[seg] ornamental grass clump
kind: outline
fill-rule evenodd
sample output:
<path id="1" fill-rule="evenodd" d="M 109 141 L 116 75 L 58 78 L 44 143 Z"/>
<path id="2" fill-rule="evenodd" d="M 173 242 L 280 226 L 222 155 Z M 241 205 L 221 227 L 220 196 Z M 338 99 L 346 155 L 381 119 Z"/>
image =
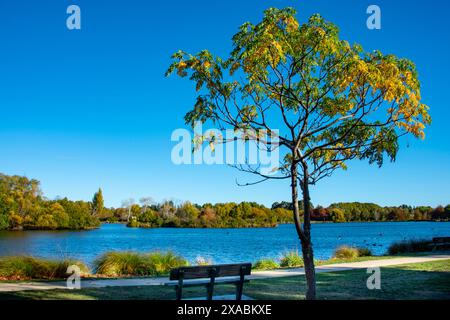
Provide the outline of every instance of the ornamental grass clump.
<path id="1" fill-rule="evenodd" d="M 72 259 L 57 260 L 43 259 L 30 256 L 9 256 L 9 257 L 0 257 L 0 278 L 15 280 L 28 280 L 33 279 L 40 280 L 63 279 L 68 277 L 67 270 L 69 266 L 74 265 L 78 266 L 81 272 L 81 276 L 88 275 L 89 273 L 89 268 L 82 262 Z"/>
<path id="2" fill-rule="evenodd" d="M 335 250 L 333 257 L 339 259 L 354 259 L 358 257 L 358 252 L 357 248 L 355 248 L 347 246 L 341 246 Z"/>
<path id="3" fill-rule="evenodd" d="M 187 261 L 183 258 L 171 252 L 162 252 L 140 253 L 129 251 L 123 252 L 107 252 L 94 261 L 94 269 L 97 274 L 108 276 L 152 276 L 168 274 L 171 269 L 174 268 L 187 265 Z"/>
<path id="4" fill-rule="evenodd" d="M 285 253 L 280 260 L 280 266 L 283 267 L 302 267 L 304 266 L 304 262 L 302 257 L 301 257 L 297 251 L 291 251 Z"/>
<path id="5" fill-rule="evenodd" d="M 372 251 L 368 248 L 362 247 L 357 247 L 358 255 L 360 257 L 366 257 L 371 256 L 373 255 Z"/>
<path id="6" fill-rule="evenodd" d="M 279 268 L 280 266 L 275 260 L 271 259 L 260 259 L 262 260 L 258 260 L 253 266 L 253 269 L 258 270 L 271 270 Z"/>
<path id="7" fill-rule="evenodd" d="M 372 256 L 372 253 L 370 249 L 362 247 L 352 247 L 344 245 L 336 249 L 333 255 L 334 260 L 335 259 L 339 259 L 350 260 L 355 259 L 359 257 L 363 257 Z"/>

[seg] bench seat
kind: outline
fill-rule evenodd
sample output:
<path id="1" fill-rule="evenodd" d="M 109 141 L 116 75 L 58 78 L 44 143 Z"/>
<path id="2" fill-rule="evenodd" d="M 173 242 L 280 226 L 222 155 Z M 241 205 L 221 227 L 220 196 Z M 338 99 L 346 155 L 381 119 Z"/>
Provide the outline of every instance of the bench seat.
<path id="1" fill-rule="evenodd" d="M 236 287 L 236 300 L 242 300 L 243 284 L 250 281 L 244 277 L 251 274 L 252 263 L 245 263 L 243 264 L 230 264 L 201 266 L 181 267 L 170 270 L 170 281 L 164 284 L 166 285 L 175 287 L 177 300 L 181 300 L 182 298 L 183 287 L 203 286 L 207 288 L 206 300 L 212 300 L 214 288 L 215 284 L 234 284 Z"/>

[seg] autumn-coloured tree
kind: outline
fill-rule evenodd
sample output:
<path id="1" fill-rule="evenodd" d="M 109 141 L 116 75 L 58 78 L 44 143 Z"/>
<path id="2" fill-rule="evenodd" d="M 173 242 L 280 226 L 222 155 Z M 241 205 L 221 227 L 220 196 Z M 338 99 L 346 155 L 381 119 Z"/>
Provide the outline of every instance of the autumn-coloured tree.
<path id="1" fill-rule="evenodd" d="M 0 230 L 7 229 L 15 230 L 32 229 L 70 229 L 77 230 L 94 228 L 99 226 L 99 220 L 91 214 L 91 204 L 83 201 L 71 201 L 66 198 L 54 200 L 49 200 L 44 197 L 40 187 L 40 181 L 21 176 L 10 176 L 0 173 Z"/>
<path id="2" fill-rule="evenodd" d="M 300 25 L 295 16 L 296 12 L 293 8 L 277 9 L 271 8 L 266 10 L 262 21 L 256 25 L 249 22 L 243 24 L 233 38 L 233 50 L 228 58 L 222 59 L 205 50 L 193 55 L 182 51 L 175 53 L 167 74 L 175 72 L 182 77 L 188 77 L 195 82 L 198 95 L 194 108 L 184 116 L 187 123 L 192 125 L 197 121 L 205 122 L 210 121 L 221 129 L 227 128 L 271 132 L 279 130 L 279 148 L 284 150 L 277 173 L 273 175 L 264 175 L 254 166 L 240 166 L 238 169 L 262 176 L 260 182 L 269 179 L 290 179 L 295 225 L 302 247 L 307 285 L 306 299 L 314 299 L 316 295 L 313 250 L 311 239 L 311 215 L 309 187 L 339 169 L 346 169 L 346 161 L 353 159 L 364 159 L 381 166 L 385 158 L 394 161 L 399 147 L 398 138 L 406 133 L 424 139 L 424 126 L 430 123 L 427 106 L 421 103 L 420 86 L 415 66 L 411 61 L 378 52 L 366 52 L 358 45 L 352 45 L 339 38 L 338 28 L 317 14 L 310 17 L 309 21 Z M 298 186 L 302 192 L 304 219 L 301 223 L 298 201 Z"/>
<path id="3" fill-rule="evenodd" d="M 101 216 L 102 213 L 104 208 L 104 200 L 101 187 L 96 193 L 95 193 L 92 201 L 93 213 L 94 216 Z"/>

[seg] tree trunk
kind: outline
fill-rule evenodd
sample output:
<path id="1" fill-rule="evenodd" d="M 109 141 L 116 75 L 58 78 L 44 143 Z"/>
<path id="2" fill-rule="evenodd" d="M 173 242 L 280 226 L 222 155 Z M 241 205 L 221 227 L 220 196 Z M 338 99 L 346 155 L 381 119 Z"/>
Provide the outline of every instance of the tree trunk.
<path id="1" fill-rule="evenodd" d="M 305 275 L 307 284 L 307 288 L 306 299 L 311 300 L 316 299 L 316 288 L 315 271 L 313 250 L 312 246 L 311 237 L 311 224 L 310 217 L 311 211 L 310 204 L 309 185 L 308 181 L 309 177 L 307 168 L 304 168 L 304 171 L 302 185 L 303 200 L 304 214 L 304 220 L 303 229 L 305 237 L 305 241 L 302 244 L 302 249 L 305 268 Z"/>
<path id="2" fill-rule="evenodd" d="M 306 175 L 306 179 L 304 178 L 302 185 L 304 208 L 304 225 L 302 230 L 300 218 L 298 200 L 298 189 L 297 180 L 298 176 L 297 165 L 293 164 L 291 167 L 291 189 L 294 221 L 297 233 L 301 242 L 303 258 L 305 266 L 305 274 L 307 285 L 306 300 L 314 300 L 316 296 L 315 271 L 310 229 L 310 203 L 308 179 L 307 174 L 307 170 L 303 170 Z"/>
<path id="3" fill-rule="evenodd" d="M 301 225 L 299 209 L 298 200 L 298 195 L 297 178 L 298 174 L 296 165 L 292 165 L 291 170 L 291 189 L 292 201 L 293 209 L 294 221 L 297 233 L 302 244 L 304 240 L 305 240 L 303 236 L 302 226 Z"/>
<path id="4" fill-rule="evenodd" d="M 128 210 L 127 221 L 128 222 L 129 222 L 131 215 L 131 206 Z"/>
<path id="5" fill-rule="evenodd" d="M 313 251 L 311 241 L 307 244 L 302 244 L 302 249 L 304 262 L 305 274 L 307 285 L 306 300 L 316 300 L 316 288 L 315 273 L 315 269 L 313 255 Z"/>

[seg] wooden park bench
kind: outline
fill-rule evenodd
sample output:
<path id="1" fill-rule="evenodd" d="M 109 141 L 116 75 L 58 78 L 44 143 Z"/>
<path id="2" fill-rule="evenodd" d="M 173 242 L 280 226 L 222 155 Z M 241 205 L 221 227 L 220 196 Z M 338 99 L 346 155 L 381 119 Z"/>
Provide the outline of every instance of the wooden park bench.
<path id="1" fill-rule="evenodd" d="M 450 237 L 436 237 L 432 239 L 432 244 L 433 250 L 437 250 L 439 248 L 450 248 Z"/>
<path id="2" fill-rule="evenodd" d="M 183 287 L 204 286 L 207 288 L 207 300 L 212 300 L 215 284 L 219 283 L 224 284 L 234 284 L 236 287 L 236 300 L 242 300 L 243 287 L 244 283 L 250 281 L 244 278 L 251 274 L 252 263 L 245 263 L 241 264 L 227 264 L 219 265 L 199 266 L 181 267 L 171 270 L 170 277 L 171 282 L 166 284 L 175 286 L 177 300 L 182 300 Z"/>

